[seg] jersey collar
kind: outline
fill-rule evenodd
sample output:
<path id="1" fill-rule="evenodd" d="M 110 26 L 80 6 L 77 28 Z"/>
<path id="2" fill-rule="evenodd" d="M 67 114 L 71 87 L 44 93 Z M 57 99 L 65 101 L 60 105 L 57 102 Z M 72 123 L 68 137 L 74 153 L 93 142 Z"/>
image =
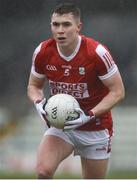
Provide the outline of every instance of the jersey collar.
<path id="1" fill-rule="evenodd" d="M 66 56 L 62 54 L 59 48 L 58 43 L 57 45 L 57 49 L 60 56 L 67 61 L 69 61 L 73 59 L 76 55 L 78 52 L 80 48 L 81 42 L 81 36 L 78 36 L 78 42 L 76 47 L 74 51 L 70 56 Z"/>

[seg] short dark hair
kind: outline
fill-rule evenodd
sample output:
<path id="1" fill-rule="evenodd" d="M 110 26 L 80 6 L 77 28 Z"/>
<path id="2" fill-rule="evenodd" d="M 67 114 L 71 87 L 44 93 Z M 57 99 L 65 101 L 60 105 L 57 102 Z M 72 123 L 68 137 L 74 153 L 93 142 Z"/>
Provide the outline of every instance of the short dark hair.
<path id="1" fill-rule="evenodd" d="M 71 13 L 73 14 L 73 16 L 80 19 L 81 17 L 81 12 L 79 8 L 75 5 L 72 3 L 63 3 L 58 5 L 57 5 L 54 10 L 54 13 L 56 13 L 61 15 Z"/>

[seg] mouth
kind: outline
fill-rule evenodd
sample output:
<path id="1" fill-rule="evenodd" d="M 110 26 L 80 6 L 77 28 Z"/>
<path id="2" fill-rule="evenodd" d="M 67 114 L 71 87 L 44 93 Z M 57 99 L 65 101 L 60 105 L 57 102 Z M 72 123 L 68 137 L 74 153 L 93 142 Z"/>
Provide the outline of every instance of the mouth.
<path id="1" fill-rule="evenodd" d="M 66 38 L 64 37 L 58 37 L 57 39 L 60 41 L 66 40 Z"/>

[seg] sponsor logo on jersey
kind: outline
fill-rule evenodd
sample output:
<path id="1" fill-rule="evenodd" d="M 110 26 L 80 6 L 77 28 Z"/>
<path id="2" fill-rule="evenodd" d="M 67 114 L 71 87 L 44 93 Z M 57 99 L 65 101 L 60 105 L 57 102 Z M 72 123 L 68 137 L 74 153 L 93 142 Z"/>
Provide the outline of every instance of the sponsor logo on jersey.
<path id="1" fill-rule="evenodd" d="M 70 94 L 71 95 L 78 99 L 86 98 L 89 97 L 89 93 L 87 87 L 87 83 L 75 83 L 77 84 L 70 83 L 58 82 L 54 82 L 50 80 L 49 79 L 49 83 L 51 94 L 52 95 L 54 95 L 60 93 Z"/>
<path id="2" fill-rule="evenodd" d="M 79 67 L 79 73 L 80 75 L 84 75 L 85 73 L 85 68 L 83 67 Z"/>
<path id="3" fill-rule="evenodd" d="M 48 65 L 50 64 L 46 65 L 46 69 L 50 71 L 57 71 L 57 68 L 53 65 Z"/>

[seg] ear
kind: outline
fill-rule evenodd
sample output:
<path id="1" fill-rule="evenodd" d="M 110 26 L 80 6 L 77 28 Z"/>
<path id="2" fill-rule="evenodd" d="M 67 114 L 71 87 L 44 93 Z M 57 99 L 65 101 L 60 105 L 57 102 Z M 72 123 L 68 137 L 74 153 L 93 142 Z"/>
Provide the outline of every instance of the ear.
<path id="1" fill-rule="evenodd" d="M 82 25 L 82 22 L 80 22 L 77 27 L 78 31 L 78 33 L 81 31 L 83 23 Z"/>

